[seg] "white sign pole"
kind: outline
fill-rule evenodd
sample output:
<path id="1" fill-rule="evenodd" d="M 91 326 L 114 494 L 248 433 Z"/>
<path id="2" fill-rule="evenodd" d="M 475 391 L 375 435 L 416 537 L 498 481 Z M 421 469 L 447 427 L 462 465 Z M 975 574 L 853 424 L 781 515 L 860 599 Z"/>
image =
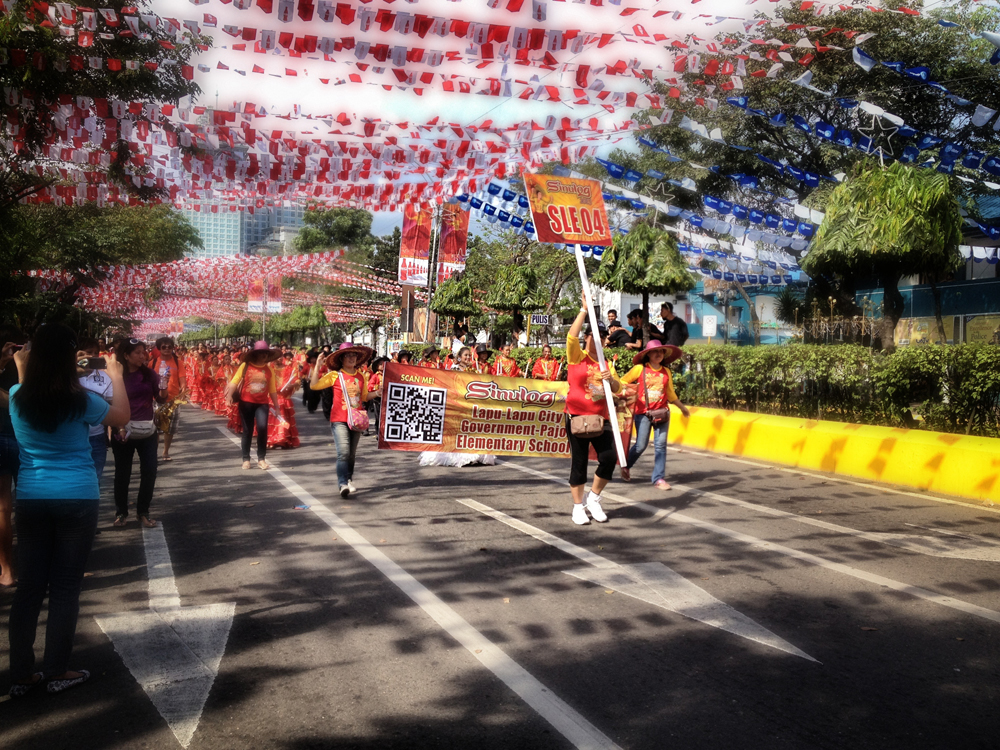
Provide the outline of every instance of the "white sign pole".
<path id="1" fill-rule="evenodd" d="M 583 252 L 580 244 L 575 245 L 575 254 L 579 273 L 583 290 L 586 298 L 589 320 L 592 330 L 600 368 L 602 372 L 608 371 L 608 366 L 604 357 L 603 346 L 599 331 L 599 322 L 597 318 L 590 287 L 585 267 Z M 627 461 L 614 404 L 613 393 L 611 389 L 610 381 L 603 381 L 606 400 L 608 407 L 611 425 L 620 466 L 624 467 Z"/>

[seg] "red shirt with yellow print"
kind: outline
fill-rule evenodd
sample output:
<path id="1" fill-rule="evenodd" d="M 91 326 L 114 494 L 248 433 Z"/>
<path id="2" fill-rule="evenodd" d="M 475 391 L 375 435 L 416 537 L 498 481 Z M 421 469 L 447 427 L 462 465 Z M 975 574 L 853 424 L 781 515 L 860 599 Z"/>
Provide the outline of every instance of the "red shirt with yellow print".
<path id="1" fill-rule="evenodd" d="M 271 366 L 267 365 L 262 368 L 244 363 L 240 365 L 231 380 L 232 384 L 239 384 L 242 377 L 239 397 L 240 401 L 259 404 L 267 404 L 270 400 L 270 395 L 276 394 L 275 374 Z"/>
<path id="2" fill-rule="evenodd" d="M 640 364 L 633 367 L 621 380 L 623 384 L 638 383 L 637 399 L 634 411 L 635 414 L 643 414 L 652 409 L 666 408 L 670 403 L 678 400 L 672 385 L 672 378 L 669 368 L 646 366 Z M 643 386 L 642 379 L 643 371 L 645 371 L 645 389 Z M 649 404 L 646 399 L 646 390 L 648 390 Z"/>
<path id="3" fill-rule="evenodd" d="M 607 406 L 599 363 L 581 348 L 579 337 L 567 336 L 567 378 L 569 390 L 566 400 L 565 413 L 575 416 L 592 414 L 610 418 Z M 613 367 L 608 363 L 614 379 L 618 379 Z"/>
<path id="4" fill-rule="evenodd" d="M 368 385 L 366 376 L 358 371 L 352 374 L 339 371 L 330 371 L 319 379 L 316 384 L 312 386 L 313 390 L 320 390 L 333 386 L 333 401 L 330 416 L 330 423 L 347 422 L 347 402 L 354 409 L 363 409 L 368 393 Z M 346 397 L 341 385 L 340 375 L 346 388 Z"/>

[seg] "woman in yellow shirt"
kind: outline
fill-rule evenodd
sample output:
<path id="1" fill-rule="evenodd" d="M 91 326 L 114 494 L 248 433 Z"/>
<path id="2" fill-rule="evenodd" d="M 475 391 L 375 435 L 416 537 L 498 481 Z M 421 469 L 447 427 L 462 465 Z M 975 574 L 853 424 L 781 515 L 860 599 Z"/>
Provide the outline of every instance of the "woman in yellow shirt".
<path id="1" fill-rule="evenodd" d="M 623 480 L 630 481 L 630 470 L 648 446 L 651 430 L 654 434 L 654 465 L 651 481 L 660 490 L 670 490 L 671 486 L 665 480 L 667 437 L 669 426 L 669 404 L 675 404 L 686 418 L 690 416 L 688 409 L 678 398 L 673 388 L 671 375 L 668 365 L 683 355 L 680 348 L 653 340 L 633 358 L 634 366 L 621 380 L 623 384 L 639 383 L 634 416 L 636 439 L 629 452 L 627 464 L 621 471 Z M 657 409 L 667 409 L 665 420 L 655 426 L 648 413 Z"/>

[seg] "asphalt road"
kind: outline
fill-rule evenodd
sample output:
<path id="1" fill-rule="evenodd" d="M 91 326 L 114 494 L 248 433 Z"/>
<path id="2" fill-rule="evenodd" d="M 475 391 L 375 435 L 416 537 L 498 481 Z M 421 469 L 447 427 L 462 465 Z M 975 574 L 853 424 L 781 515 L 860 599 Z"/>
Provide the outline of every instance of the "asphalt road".
<path id="1" fill-rule="evenodd" d="M 108 496 L 83 593 L 73 667 L 92 670 L 92 681 L 73 691 L 0 703 L 0 748 L 246 748 L 763 748 L 993 748 L 1000 745 L 997 670 L 1000 629 L 1000 509 L 671 448 L 667 472 L 676 489 L 666 494 L 648 485 L 653 449 L 639 462 L 630 485 L 615 481 L 606 492 L 607 525 L 573 526 L 564 461 L 513 459 L 495 467 L 419 468 L 416 454 L 378 451 L 373 438 L 362 439 L 356 476 L 358 495 L 343 501 L 337 494 L 332 441 L 320 414 L 298 414 L 303 448 L 268 455 L 278 472 L 241 471 L 238 448 L 220 428 L 225 420 L 185 407 L 172 463 L 161 464 L 152 514 L 162 522 L 163 535 L 111 528 L 113 509 Z M 10 593 L 0 595 L 0 627 L 6 628 Z M 0 665 L 7 666 L 6 639 L 1 639 Z"/>

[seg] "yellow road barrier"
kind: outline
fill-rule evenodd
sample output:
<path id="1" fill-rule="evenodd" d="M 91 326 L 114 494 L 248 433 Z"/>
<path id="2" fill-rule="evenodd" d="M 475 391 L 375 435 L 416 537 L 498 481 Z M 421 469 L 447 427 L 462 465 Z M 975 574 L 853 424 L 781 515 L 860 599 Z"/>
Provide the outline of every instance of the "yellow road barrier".
<path id="1" fill-rule="evenodd" d="M 691 406 L 692 415 L 688 420 L 675 411 L 671 416 L 669 441 L 674 444 L 759 459 L 785 465 L 828 472 L 979 500 L 1000 500 L 1000 439 L 784 417 Z"/>

